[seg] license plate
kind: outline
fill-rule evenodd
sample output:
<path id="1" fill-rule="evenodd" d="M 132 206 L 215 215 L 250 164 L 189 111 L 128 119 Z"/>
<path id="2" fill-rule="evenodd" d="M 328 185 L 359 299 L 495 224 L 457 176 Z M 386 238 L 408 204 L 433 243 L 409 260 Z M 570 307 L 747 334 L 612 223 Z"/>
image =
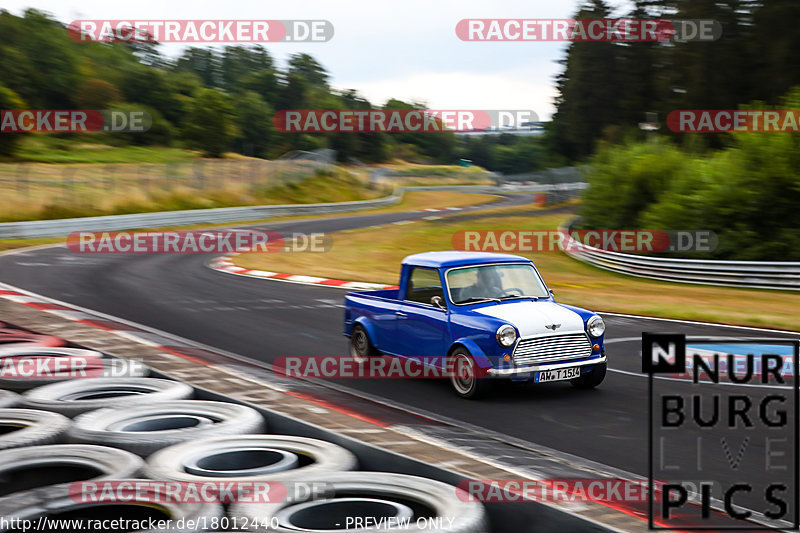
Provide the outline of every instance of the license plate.
<path id="1" fill-rule="evenodd" d="M 539 383 L 544 382 L 565 380 L 575 378 L 580 376 L 580 367 L 571 367 L 569 368 L 564 368 L 537 372 L 534 379 L 534 382 Z"/>

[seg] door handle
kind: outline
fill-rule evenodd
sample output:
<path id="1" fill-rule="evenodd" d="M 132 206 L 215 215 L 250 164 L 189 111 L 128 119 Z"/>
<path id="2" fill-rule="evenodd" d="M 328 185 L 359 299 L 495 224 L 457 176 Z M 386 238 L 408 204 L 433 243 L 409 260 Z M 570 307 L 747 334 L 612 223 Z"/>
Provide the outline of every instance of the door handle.
<path id="1" fill-rule="evenodd" d="M 398 319 L 405 319 L 407 318 L 407 314 L 403 312 L 399 311 L 398 310 L 395 314 Z"/>

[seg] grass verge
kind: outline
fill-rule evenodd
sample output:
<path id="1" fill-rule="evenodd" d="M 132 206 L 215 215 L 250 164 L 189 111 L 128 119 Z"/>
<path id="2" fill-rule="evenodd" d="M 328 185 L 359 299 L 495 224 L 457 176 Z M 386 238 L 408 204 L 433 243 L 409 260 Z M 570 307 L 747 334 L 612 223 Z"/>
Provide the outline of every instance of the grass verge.
<path id="1" fill-rule="evenodd" d="M 157 146 L 117 146 L 95 142 L 90 142 L 85 139 L 81 139 L 57 137 L 49 134 L 32 134 L 23 136 L 14 159 L 18 161 L 33 162 L 52 164 L 77 164 L 88 163 L 92 164 L 141 163 L 166 163 L 178 161 L 184 161 L 200 157 L 200 152 L 178 148 Z"/>
<path id="2" fill-rule="evenodd" d="M 592 310 L 790 330 L 797 331 L 797 310 L 800 305 L 800 294 L 792 292 L 718 287 L 662 282 L 626 276 L 602 270 L 574 260 L 560 252 L 544 252 L 533 254 L 522 254 L 534 260 L 559 301 L 588 308 Z M 331 250 L 327 253 L 243 254 L 234 259 L 237 265 L 247 268 L 341 279 L 396 284 L 400 260 L 407 255 L 423 251 L 452 249 L 452 233 L 462 230 L 554 230 L 571 215 L 565 214 L 544 215 L 538 216 L 489 217 L 462 221 L 457 217 L 404 225 L 337 233 Z"/>
<path id="3" fill-rule="evenodd" d="M 463 167 L 456 165 L 429 165 L 404 162 L 380 165 L 386 172 L 383 179 L 397 185 L 413 186 L 418 185 L 494 185 L 493 174 L 478 166 Z"/>

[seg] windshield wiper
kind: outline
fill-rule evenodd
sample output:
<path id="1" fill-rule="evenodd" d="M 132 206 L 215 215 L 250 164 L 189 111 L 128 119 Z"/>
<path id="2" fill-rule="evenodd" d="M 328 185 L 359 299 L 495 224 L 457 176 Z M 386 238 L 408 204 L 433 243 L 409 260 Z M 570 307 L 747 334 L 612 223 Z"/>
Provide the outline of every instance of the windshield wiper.
<path id="1" fill-rule="evenodd" d="M 504 296 L 500 298 L 500 300 L 517 299 L 526 299 L 531 298 L 535 300 L 539 300 L 537 296 L 516 295 L 507 295 L 509 296 Z"/>
<path id="2" fill-rule="evenodd" d="M 459 304 L 467 303 L 482 302 L 487 302 L 491 301 L 496 302 L 500 302 L 500 299 L 496 298 L 471 297 L 464 300 L 457 302 Z"/>

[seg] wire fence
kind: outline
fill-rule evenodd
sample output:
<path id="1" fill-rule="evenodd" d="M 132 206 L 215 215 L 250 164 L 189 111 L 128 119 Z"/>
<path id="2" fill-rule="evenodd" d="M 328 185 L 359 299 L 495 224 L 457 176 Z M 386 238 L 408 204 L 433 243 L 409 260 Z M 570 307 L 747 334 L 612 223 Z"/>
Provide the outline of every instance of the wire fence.
<path id="1" fill-rule="evenodd" d="M 149 204 L 158 205 L 169 204 L 174 208 L 193 207 L 205 197 L 211 202 L 223 196 L 227 201 L 247 203 L 248 197 L 273 187 L 301 181 L 317 172 L 332 169 L 329 163 L 311 160 L 293 159 L 270 161 L 254 159 L 232 160 L 215 160 L 198 159 L 160 164 L 89 164 L 55 165 L 34 163 L 0 164 L 0 220 L 21 220 L 33 218 L 52 218 L 48 213 L 58 215 L 65 211 L 84 211 L 88 213 L 125 212 L 128 205 L 132 211 Z"/>

